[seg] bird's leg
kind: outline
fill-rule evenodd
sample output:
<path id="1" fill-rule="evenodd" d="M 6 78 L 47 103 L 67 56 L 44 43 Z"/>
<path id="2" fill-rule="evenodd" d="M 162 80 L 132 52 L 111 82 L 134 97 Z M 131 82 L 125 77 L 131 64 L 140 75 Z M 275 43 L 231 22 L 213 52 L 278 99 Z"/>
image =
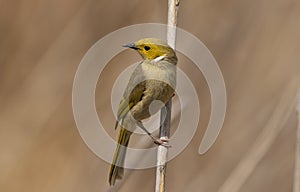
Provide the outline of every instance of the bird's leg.
<path id="1" fill-rule="evenodd" d="M 152 140 L 153 140 L 155 144 L 160 145 L 167 147 L 172 147 L 165 142 L 169 141 L 166 139 L 162 139 L 164 140 L 155 137 L 145 128 L 141 121 L 137 121 L 138 123 L 137 122 L 138 127 L 139 127 L 149 135 Z"/>

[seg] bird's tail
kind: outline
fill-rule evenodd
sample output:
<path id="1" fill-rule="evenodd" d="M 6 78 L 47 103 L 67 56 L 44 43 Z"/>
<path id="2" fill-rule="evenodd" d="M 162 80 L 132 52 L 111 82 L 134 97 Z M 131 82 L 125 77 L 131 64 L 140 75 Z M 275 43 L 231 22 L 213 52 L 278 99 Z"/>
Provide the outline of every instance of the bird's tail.
<path id="1" fill-rule="evenodd" d="M 121 126 L 120 134 L 119 132 L 118 144 L 115 151 L 112 163 L 110 168 L 109 177 L 109 183 L 110 185 L 114 185 L 116 180 L 118 179 L 122 179 L 124 172 L 124 167 L 123 169 L 126 152 L 126 151 L 129 141 L 132 132 L 129 131 L 122 127 Z"/>

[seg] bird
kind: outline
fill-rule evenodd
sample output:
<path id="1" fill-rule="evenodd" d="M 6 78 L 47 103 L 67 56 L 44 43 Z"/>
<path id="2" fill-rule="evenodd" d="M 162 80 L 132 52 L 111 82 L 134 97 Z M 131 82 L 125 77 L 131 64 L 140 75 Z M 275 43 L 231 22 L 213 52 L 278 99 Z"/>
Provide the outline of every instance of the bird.
<path id="1" fill-rule="evenodd" d="M 160 39 L 152 38 L 144 38 L 132 43 L 127 44 L 122 46 L 124 47 L 132 49 L 139 53 L 143 60 L 140 62 L 132 73 L 118 108 L 116 124 L 115 125 L 115 129 L 120 128 L 117 144 L 109 172 L 109 182 L 110 186 L 114 186 L 117 179 L 122 179 L 124 172 L 124 166 L 126 151 L 131 136 L 135 129 L 138 127 L 142 129 L 153 139 L 156 144 L 163 144 L 163 141 L 154 137 L 143 125 L 142 120 L 148 118 L 161 109 L 157 107 L 156 111 L 149 111 L 149 107 L 153 101 L 157 100 L 162 102 L 165 104 L 174 96 L 176 85 L 176 66 L 178 61 L 175 50 L 169 46 L 166 42 Z"/>

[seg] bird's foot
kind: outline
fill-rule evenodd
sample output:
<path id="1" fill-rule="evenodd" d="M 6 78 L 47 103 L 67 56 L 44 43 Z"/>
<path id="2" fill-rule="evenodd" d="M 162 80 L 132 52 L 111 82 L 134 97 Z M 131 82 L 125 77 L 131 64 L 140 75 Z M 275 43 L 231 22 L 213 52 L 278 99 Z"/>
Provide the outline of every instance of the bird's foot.
<path id="1" fill-rule="evenodd" d="M 158 138 L 154 140 L 154 143 L 158 145 L 161 145 L 167 148 L 170 148 L 172 146 L 168 144 L 169 139 L 165 138 L 159 138 L 161 139 Z"/>
<path id="2" fill-rule="evenodd" d="M 143 130 L 151 137 L 155 144 L 164 146 L 165 147 L 169 148 L 172 146 L 168 144 L 169 139 L 165 137 L 159 138 L 154 137 L 143 125 L 141 121 L 139 121 L 138 120 L 137 125 Z"/>

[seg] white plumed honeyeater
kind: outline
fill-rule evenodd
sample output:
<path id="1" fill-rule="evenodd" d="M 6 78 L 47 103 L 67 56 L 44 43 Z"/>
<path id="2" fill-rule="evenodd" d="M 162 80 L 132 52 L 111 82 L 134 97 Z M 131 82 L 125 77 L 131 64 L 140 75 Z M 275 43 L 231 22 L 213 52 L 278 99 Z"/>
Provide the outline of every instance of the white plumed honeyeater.
<path id="1" fill-rule="evenodd" d="M 120 130 L 118 140 L 118 142 L 110 169 L 109 178 L 109 184 L 114 186 L 116 179 L 123 178 L 124 167 L 124 161 L 126 153 L 126 149 L 128 145 L 130 137 L 136 127 L 140 127 L 145 131 L 153 138 L 153 137 L 143 126 L 141 121 L 153 115 L 153 111 L 149 112 L 149 107 L 152 102 L 156 100 L 166 103 L 171 99 L 174 94 L 176 83 L 176 69 L 177 59 L 175 51 L 165 42 L 161 40 L 153 38 L 146 38 L 130 44 L 124 45 L 124 47 L 128 47 L 137 51 L 142 56 L 143 60 L 135 69 L 130 78 L 130 79 L 118 108 L 115 130 L 120 124 Z M 160 110 L 158 107 L 154 113 Z M 161 143 L 158 140 L 157 143 Z"/>

